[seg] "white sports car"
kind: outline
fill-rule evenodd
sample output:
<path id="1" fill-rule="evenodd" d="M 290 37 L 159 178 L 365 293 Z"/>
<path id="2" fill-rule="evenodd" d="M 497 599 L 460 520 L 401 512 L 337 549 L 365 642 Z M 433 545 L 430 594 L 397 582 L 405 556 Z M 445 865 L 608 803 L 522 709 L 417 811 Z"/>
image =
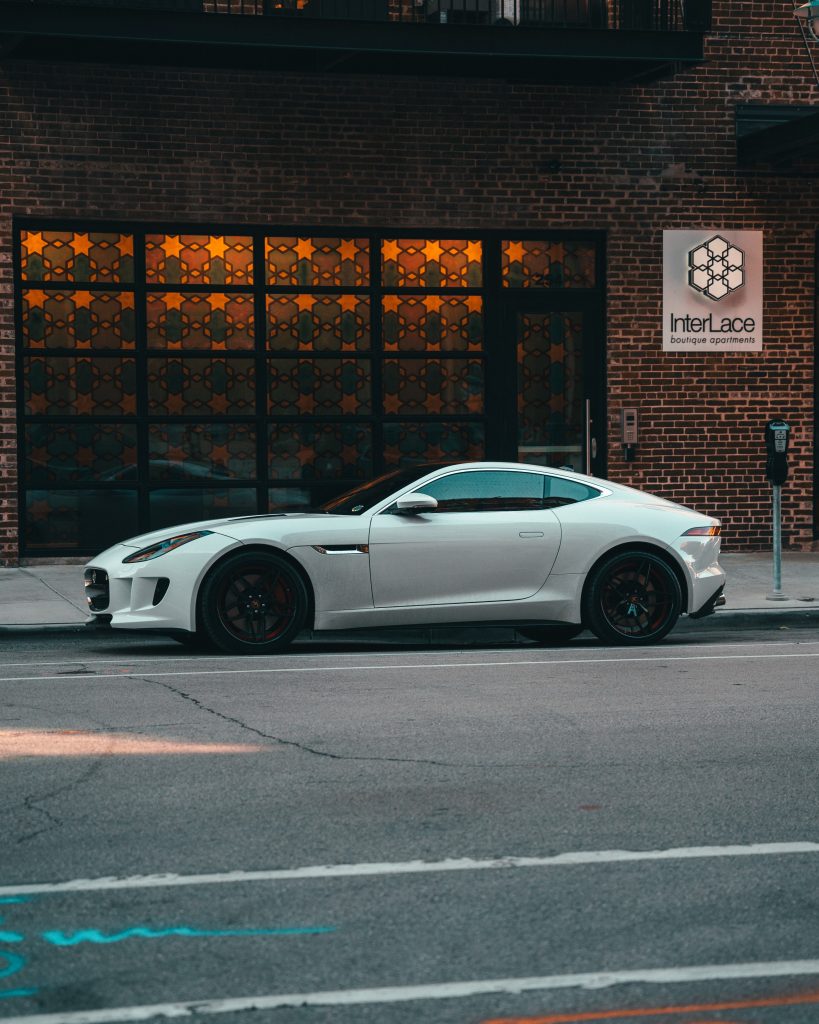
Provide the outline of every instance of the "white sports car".
<path id="1" fill-rule="evenodd" d="M 422 465 L 398 469 L 336 498 L 315 511 L 228 518 L 190 524 L 129 539 L 96 556 L 84 572 L 91 615 L 105 617 L 115 627 L 163 632 L 188 642 L 209 642 L 230 653 L 271 653 L 285 648 L 303 628 L 322 630 L 422 624 L 507 624 L 533 639 L 557 642 L 571 639 L 587 627 L 606 643 L 637 644 L 660 641 L 683 614 L 705 616 L 720 602 L 725 576 L 718 562 L 720 521 L 660 498 L 607 481 L 570 472 L 521 464 L 484 462 L 453 465 Z"/>

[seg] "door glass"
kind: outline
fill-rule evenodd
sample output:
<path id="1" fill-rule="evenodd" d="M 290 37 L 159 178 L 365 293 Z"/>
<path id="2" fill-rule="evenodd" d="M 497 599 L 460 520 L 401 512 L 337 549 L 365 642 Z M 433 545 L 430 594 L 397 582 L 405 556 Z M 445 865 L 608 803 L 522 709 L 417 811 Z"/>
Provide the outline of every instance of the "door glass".
<path id="1" fill-rule="evenodd" d="M 423 485 L 423 492 L 439 500 L 436 512 L 470 512 L 531 510 L 543 508 L 544 486 L 544 476 L 535 473 L 508 471 L 473 471 L 452 474 Z"/>
<path id="2" fill-rule="evenodd" d="M 518 395 L 518 461 L 540 465 L 567 468 L 582 472 L 584 468 L 583 439 L 584 417 L 582 345 L 583 315 L 580 311 L 518 312 L 516 323 Z"/>

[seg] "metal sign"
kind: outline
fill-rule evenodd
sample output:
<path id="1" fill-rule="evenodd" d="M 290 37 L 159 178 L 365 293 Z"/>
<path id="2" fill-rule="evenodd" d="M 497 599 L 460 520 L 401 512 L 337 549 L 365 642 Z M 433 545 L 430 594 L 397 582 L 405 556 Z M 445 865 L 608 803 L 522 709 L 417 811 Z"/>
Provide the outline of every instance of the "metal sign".
<path id="1" fill-rule="evenodd" d="M 663 351 L 698 351 L 702 352 L 761 351 L 763 339 L 762 323 L 763 277 L 762 273 L 763 231 L 736 231 L 721 229 L 696 230 L 667 230 L 663 232 Z"/>

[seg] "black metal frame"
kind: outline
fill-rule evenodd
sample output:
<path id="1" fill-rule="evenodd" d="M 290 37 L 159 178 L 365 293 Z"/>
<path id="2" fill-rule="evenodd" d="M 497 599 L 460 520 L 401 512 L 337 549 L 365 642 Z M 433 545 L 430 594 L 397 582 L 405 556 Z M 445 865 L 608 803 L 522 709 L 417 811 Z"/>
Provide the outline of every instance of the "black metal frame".
<path id="1" fill-rule="evenodd" d="M 420 7 L 406 0 L 389 4 L 387 19 L 374 15 L 370 0 L 318 0 L 313 14 L 307 8 L 255 15 L 263 6 L 255 0 L 236 0 L 211 12 L 179 0 L 131 0 L 131 5 L 99 0 L 0 0 L 0 54 L 5 59 L 183 66 L 238 68 L 243 70 L 317 72 L 487 78 L 589 84 L 646 80 L 670 74 L 685 65 L 696 65 L 704 61 L 703 34 L 709 27 L 711 0 L 629 0 L 608 0 L 606 14 L 599 10 L 600 0 L 589 0 L 588 19 L 577 22 L 573 7 L 577 0 L 525 0 L 530 4 L 558 5 L 557 18 L 523 17 L 512 23 L 502 14 L 483 25 L 478 17 L 488 0 L 425 0 Z M 449 5 L 446 23 L 433 17 L 433 5 Z"/>
<path id="2" fill-rule="evenodd" d="M 300 358 L 291 350 L 268 350 L 266 296 L 272 294 L 368 294 L 371 304 L 371 349 L 347 353 L 303 353 L 309 359 L 365 358 L 371 361 L 371 411 L 354 419 L 372 428 L 373 474 L 383 472 L 383 425 L 392 422 L 473 422 L 483 426 L 487 459 L 517 460 L 515 431 L 517 400 L 514 352 L 503 351 L 509 311 L 536 302 L 567 310 L 584 309 L 589 330 L 585 352 L 593 357 L 594 373 L 588 375 L 587 392 L 600 423 L 605 423 L 605 232 L 543 228 L 537 231 L 426 227 L 370 228 L 333 225 L 258 225 L 169 221 L 140 221 L 15 217 L 13 221 L 13 250 L 18 430 L 18 490 L 21 556 L 95 554 L 94 549 L 30 547 L 25 536 L 26 490 L 136 490 L 140 531 L 149 529 L 149 495 L 152 490 L 207 488 L 206 481 L 149 481 L 149 426 L 154 423 L 248 423 L 256 428 L 256 479 L 216 480 L 210 487 L 255 489 L 257 512 L 267 512 L 270 487 L 319 491 L 322 498 L 354 486 L 359 480 L 348 478 L 330 481 L 272 480 L 269 475 L 267 429 L 271 422 L 291 423 L 304 422 L 299 414 L 268 415 L 268 363 L 271 358 Z M 27 485 L 26 426 L 31 423 L 78 423 L 84 417 L 32 415 L 25 412 L 24 359 L 27 354 L 77 357 L 83 355 L 135 358 L 137 382 L 135 416 L 92 415 L 94 423 L 132 423 L 136 426 L 138 481 L 133 486 L 114 481 L 72 481 L 64 485 Z M 172 357 L 254 359 L 256 381 L 254 414 L 233 415 L 148 414 L 147 359 L 155 352 L 147 347 L 145 312 L 147 291 L 220 292 L 254 295 L 254 348 L 232 352 L 207 349 L 163 350 Z M 408 360 L 425 358 L 424 353 L 384 352 L 381 334 L 381 300 L 384 294 L 480 294 L 484 301 L 484 341 L 482 351 L 436 350 L 435 358 L 480 358 L 484 365 L 484 414 L 383 414 L 381 372 L 384 358 Z M 132 350 L 23 349 L 22 298 L 24 287 L 67 288 L 84 286 L 97 291 L 134 292 L 136 347 Z M 125 285 L 78 282 L 23 282 L 21 270 L 21 232 L 25 230 L 105 231 L 134 234 L 134 283 Z M 156 285 L 145 282 L 144 237 L 147 233 L 249 235 L 254 239 L 253 285 Z M 370 247 L 370 284 L 366 287 L 268 285 L 266 280 L 264 238 L 272 235 L 310 237 L 367 237 Z M 415 238 L 476 238 L 483 243 L 483 285 L 479 288 L 384 288 L 381 279 L 380 240 L 392 237 Z M 543 289 L 502 287 L 500 242 L 509 237 L 522 240 L 579 240 L 594 245 L 596 286 L 590 289 Z M 603 429 L 592 471 L 601 476 L 606 472 L 605 433 Z M 311 424 L 351 422 L 349 415 L 310 416 Z"/>

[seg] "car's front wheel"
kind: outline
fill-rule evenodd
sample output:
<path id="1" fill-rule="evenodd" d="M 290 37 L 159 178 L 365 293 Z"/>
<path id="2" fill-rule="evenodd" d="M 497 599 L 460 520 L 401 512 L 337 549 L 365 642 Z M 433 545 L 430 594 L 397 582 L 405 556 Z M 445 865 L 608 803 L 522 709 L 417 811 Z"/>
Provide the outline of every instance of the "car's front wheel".
<path id="1" fill-rule="evenodd" d="M 599 639 L 611 644 L 641 644 L 657 642 L 667 635 L 675 625 L 681 612 L 682 598 L 680 584 L 674 571 L 663 558 L 646 551 L 634 550 L 617 552 L 594 569 L 588 581 L 584 597 L 584 620 Z"/>
<path id="2" fill-rule="evenodd" d="M 276 653 L 290 644 L 305 622 L 309 603 L 307 589 L 300 573 L 286 560 L 271 552 L 250 552 L 236 554 L 218 566 L 204 582 L 201 599 L 201 624 L 207 635 L 221 650 L 245 654 L 263 654 Z"/>

